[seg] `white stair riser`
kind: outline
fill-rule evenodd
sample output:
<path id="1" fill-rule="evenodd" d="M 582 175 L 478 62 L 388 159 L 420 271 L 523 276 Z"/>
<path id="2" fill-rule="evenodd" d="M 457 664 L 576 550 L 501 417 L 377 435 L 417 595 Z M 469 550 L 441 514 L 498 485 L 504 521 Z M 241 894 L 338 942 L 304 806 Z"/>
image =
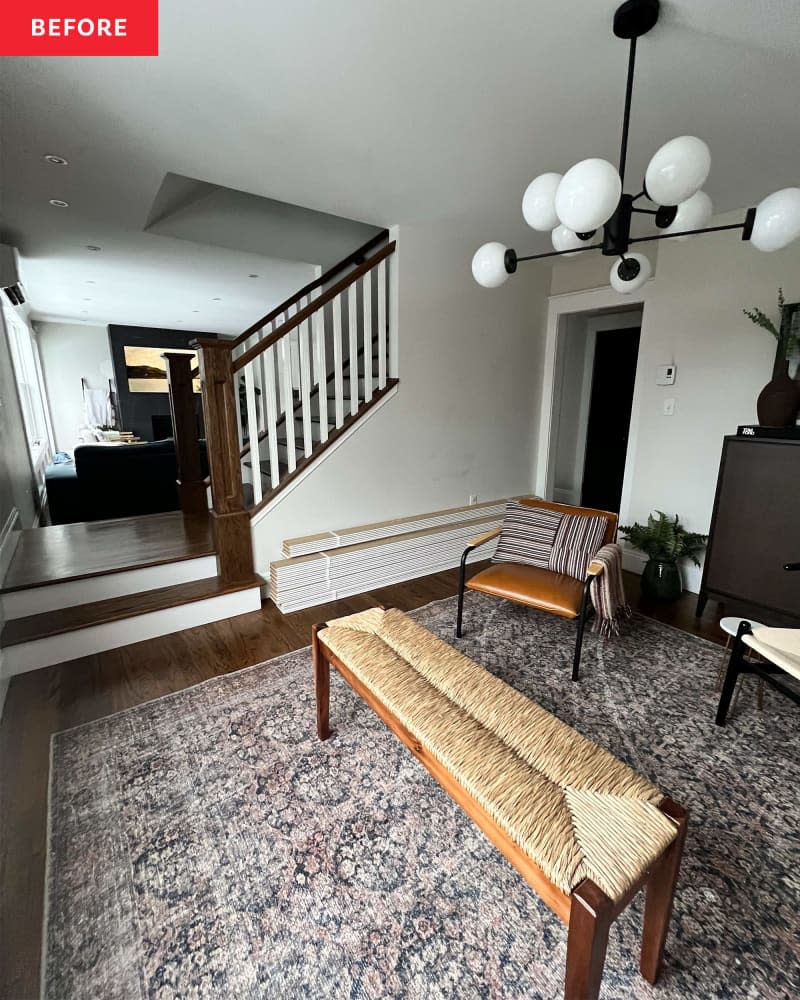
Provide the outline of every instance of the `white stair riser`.
<path id="1" fill-rule="evenodd" d="M 3 651 L 3 675 L 7 677 L 85 656 L 258 610 L 261 605 L 260 586 L 149 613 L 7 647 Z"/>
<path id="2" fill-rule="evenodd" d="M 0 597 L 0 605 L 4 619 L 13 619 L 116 597 L 213 577 L 217 574 L 216 556 L 212 555 L 75 580 L 68 580 L 63 582 L 6 593 Z"/>

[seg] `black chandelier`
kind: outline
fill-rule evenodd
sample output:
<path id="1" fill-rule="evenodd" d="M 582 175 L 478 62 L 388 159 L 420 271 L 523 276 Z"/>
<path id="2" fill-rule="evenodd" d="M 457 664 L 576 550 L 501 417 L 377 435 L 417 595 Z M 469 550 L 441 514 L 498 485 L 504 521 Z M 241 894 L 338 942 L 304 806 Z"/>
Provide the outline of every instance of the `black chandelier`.
<path id="1" fill-rule="evenodd" d="M 665 143 L 650 160 L 641 190 L 635 195 L 624 193 L 624 187 L 637 39 L 652 29 L 658 21 L 660 0 L 627 0 L 614 12 L 613 34 L 630 42 L 619 164 L 618 169 L 605 159 L 591 158 L 578 162 L 563 175 L 553 172 L 541 174 L 528 185 L 521 205 L 525 221 L 536 231 L 550 231 L 554 251 L 522 256 L 498 242 L 485 243 L 473 256 L 472 269 L 475 280 L 484 287 L 499 287 L 516 271 L 519 262 L 571 255 L 599 248 L 604 255 L 617 258 L 611 269 L 610 282 L 617 291 L 628 294 L 642 287 L 653 271 L 645 255 L 629 251 L 632 245 L 668 238 L 687 238 L 698 234 L 742 229 L 742 238 L 764 252 L 783 248 L 800 236 L 800 187 L 785 188 L 766 197 L 757 207 L 748 209 L 742 223 L 707 227 L 712 214 L 712 201 L 702 189 L 712 165 L 709 147 L 696 136 L 680 136 Z M 650 236 L 631 237 L 631 225 L 634 213 L 651 216 L 659 232 Z M 603 240 L 592 243 L 601 228 Z M 656 207 L 641 207 L 642 198 Z"/>

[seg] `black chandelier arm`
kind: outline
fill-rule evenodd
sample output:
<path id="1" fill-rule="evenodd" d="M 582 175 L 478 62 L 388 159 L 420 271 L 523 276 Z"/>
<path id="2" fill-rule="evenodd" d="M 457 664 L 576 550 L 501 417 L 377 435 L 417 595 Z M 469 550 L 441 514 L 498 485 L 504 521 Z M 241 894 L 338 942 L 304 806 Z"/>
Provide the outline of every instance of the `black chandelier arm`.
<path id="1" fill-rule="evenodd" d="M 657 210 L 637 207 L 633 206 L 631 210 L 632 212 L 640 214 L 644 214 L 654 216 L 658 214 Z"/>
<path id="2" fill-rule="evenodd" d="M 621 144 L 619 162 L 619 174 L 622 186 L 624 188 L 630 119 L 636 52 L 636 37 L 632 37 L 630 41 L 629 56 L 624 107 Z"/>
<path id="3" fill-rule="evenodd" d="M 562 251 L 554 251 L 524 256 L 517 256 L 515 261 L 521 262 L 555 257 L 568 254 L 581 253 L 588 250 L 602 249 L 603 243 L 597 243 Z"/>
<path id="4" fill-rule="evenodd" d="M 746 222 L 707 227 L 698 229 L 634 238 L 628 239 L 631 244 L 643 243 L 684 236 L 690 236 L 723 231 L 738 230 L 745 230 L 747 223 Z M 743 235 L 743 239 L 748 237 Z"/>

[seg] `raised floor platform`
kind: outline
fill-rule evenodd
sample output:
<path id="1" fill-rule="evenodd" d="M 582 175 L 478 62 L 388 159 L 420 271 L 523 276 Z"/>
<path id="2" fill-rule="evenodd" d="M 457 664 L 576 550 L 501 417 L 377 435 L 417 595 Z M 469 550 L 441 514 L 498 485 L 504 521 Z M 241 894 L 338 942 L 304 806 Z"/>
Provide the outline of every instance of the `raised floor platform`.
<path id="1" fill-rule="evenodd" d="M 210 519 L 206 516 L 186 518 L 179 511 L 140 517 L 42 527 L 21 531 L 6 575 L 0 586 L 0 594 L 111 573 L 147 567 L 214 554 L 214 547 Z"/>

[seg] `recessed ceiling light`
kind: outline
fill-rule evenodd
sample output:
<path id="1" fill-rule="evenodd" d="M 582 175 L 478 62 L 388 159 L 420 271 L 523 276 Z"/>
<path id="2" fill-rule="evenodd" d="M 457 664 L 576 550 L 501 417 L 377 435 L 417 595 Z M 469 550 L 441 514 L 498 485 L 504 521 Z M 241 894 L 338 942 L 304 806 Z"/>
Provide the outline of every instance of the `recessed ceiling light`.
<path id="1" fill-rule="evenodd" d="M 212 301 L 221 301 L 221 298 L 219 297 L 216 297 L 212 298 Z"/>
<path id="2" fill-rule="evenodd" d="M 91 302 L 92 300 L 91 298 L 85 297 L 84 296 L 83 301 Z"/>
<path id="3" fill-rule="evenodd" d="M 194 313 L 199 313 L 199 310 L 195 309 L 191 311 Z"/>
<path id="4" fill-rule="evenodd" d="M 100 252 L 102 248 L 100 246 L 94 245 L 88 245 L 87 244 L 86 249 L 91 252 Z"/>
<path id="5" fill-rule="evenodd" d="M 86 280 L 86 282 L 84 283 L 92 285 L 96 284 L 96 281 L 92 280 Z"/>
<path id="6" fill-rule="evenodd" d="M 44 154 L 44 160 L 51 164 L 58 165 L 68 165 L 68 161 L 63 157 L 56 154 L 49 154 Z"/>
<path id="7" fill-rule="evenodd" d="M 258 278 L 259 276 L 260 275 L 256 274 L 253 273 L 248 275 L 249 278 Z"/>
<path id="8" fill-rule="evenodd" d="M 49 204 L 54 207 L 65 208 L 69 207 L 69 202 L 59 199 L 50 199 Z"/>

